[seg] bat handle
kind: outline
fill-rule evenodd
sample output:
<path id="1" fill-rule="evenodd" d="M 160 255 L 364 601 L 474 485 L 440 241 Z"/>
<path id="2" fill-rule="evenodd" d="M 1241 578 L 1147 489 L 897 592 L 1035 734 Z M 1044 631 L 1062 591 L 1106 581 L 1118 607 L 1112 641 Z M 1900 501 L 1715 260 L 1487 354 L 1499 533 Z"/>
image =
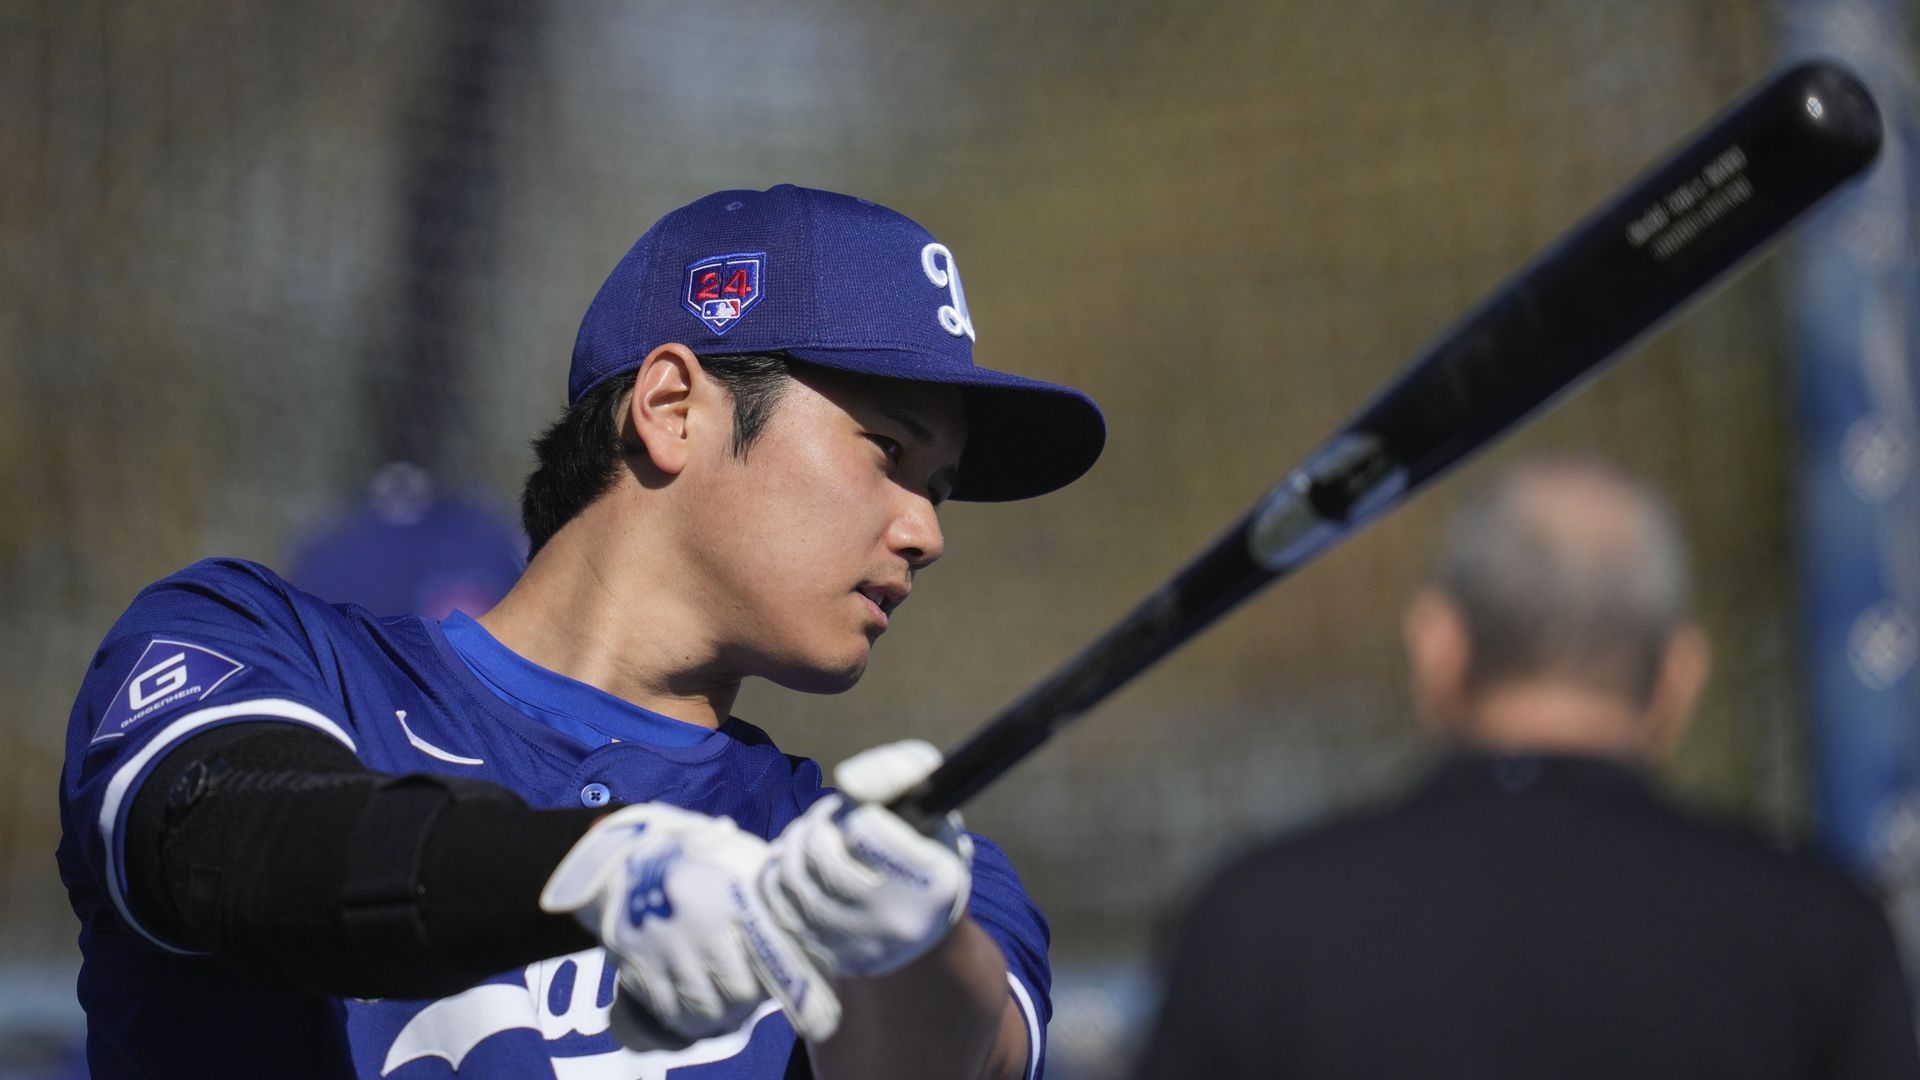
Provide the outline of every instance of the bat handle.
<path id="1" fill-rule="evenodd" d="M 923 801 L 926 785 L 923 781 L 921 785 L 902 794 L 887 804 L 887 809 L 926 836 L 933 836 L 944 815 L 926 808 Z"/>

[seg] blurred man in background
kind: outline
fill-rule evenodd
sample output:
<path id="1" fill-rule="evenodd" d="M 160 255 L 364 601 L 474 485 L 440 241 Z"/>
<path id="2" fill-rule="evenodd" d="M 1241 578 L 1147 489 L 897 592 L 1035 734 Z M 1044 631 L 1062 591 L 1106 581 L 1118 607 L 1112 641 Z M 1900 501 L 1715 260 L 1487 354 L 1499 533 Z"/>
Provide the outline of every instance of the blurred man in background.
<path id="1" fill-rule="evenodd" d="M 1649 773 L 1680 737 L 1708 673 L 1708 642 L 1690 616 L 1684 549 L 1669 512 L 1652 493 L 1605 467 L 1577 462 L 1522 466 L 1467 502 L 1448 529 L 1437 581 L 1414 597 L 1403 621 L 1418 712 L 1449 750 L 1424 783 L 1393 807 L 1279 841 L 1237 862 L 1202 892 L 1181 923 L 1162 1012 L 1142 1064 L 1141 1077 L 1742 1077 L 1920 1077 L 1912 1014 L 1887 922 L 1875 903 L 1835 869 L 1668 805 Z"/>

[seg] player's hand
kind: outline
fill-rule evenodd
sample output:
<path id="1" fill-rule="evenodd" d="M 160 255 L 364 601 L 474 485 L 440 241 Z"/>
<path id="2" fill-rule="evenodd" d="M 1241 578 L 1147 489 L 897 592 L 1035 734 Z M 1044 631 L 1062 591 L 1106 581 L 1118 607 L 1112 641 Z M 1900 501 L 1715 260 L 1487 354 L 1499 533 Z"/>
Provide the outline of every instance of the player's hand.
<path id="1" fill-rule="evenodd" d="M 540 907 L 552 913 L 571 913 L 598 938 L 617 962 L 620 991 L 612 1015 L 613 1033 L 628 1049 L 670 1049 L 738 1029 L 770 995 L 781 1003 L 792 1026 L 807 1039 L 823 1040 L 839 1025 L 840 1001 L 810 959 L 771 917 L 755 886 L 769 853 L 766 842 L 737 828 L 732 822 L 661 804 L 639 804 L 616 811 L 590 829 L 562 860 L 541 892 Z"/>
<path id="2" fill-rule="evenodd" d="M 921 833 L 883 805 L 930 774 L 943 757 L 931 744 L 908 740 L 868 750 L 847 760 L 834 771 L 841 793 L 822 798 L 775 839 L 760 885 L 774 916 L 829 973 L 837 975 L 876 975 L 896 970 L 932 948 L 964 914 L 970 887 L 972 845 L 956 812 L 945 817 L 931 837 Z"/>

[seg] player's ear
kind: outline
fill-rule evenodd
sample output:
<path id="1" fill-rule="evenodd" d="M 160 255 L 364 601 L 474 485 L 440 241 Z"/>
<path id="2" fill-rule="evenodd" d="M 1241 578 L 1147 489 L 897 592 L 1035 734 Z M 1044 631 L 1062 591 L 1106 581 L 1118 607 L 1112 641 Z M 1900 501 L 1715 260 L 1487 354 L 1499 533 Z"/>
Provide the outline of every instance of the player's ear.
<path id="1" fill-rule="evenodd" d="M 645 454 L 657 470 L 670 476 L 680 473 L 690 456 L 696 388 L 705 382 L 696 354 L 680 343 L 666 343 L 652 350 L 640 366 L 622 423 L 622 438 L 634 449 Z"/>
<path id="2" fill-rule="evenodd" d="M 1663 651 L 1660 668 L 1648 710 L 1648 718 L 1653 744 L 1651 748 L 1656 757 L 1665 757 L 1676 747 L 1688 724 L 1707 680 L 1711 665 L 1711 648 L 1704 631 L 1695 623 L 1687 622 L 1674 631 Z"/>
<path id="3" fill-rule="evenodd" d="M 1403 639 L 1409 662 L 1414 705 L 1421 722 L 1431 730 L 1444 735 L 1457 735 L 1465 717 L 1467 676 L 1471 661 L 1471 644 L 1463 616 L 1451 599 L 1435 588 L 1424 588 L 1410 600 L 1402 620 Z"/>

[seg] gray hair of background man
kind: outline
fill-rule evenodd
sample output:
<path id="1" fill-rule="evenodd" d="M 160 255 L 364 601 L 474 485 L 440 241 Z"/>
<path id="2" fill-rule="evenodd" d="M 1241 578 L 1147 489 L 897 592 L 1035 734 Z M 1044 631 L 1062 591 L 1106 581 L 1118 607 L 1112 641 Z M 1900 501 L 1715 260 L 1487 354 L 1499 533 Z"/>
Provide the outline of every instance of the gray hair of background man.
<path id="1" fill-rule="evenodd" d="M 1691 580 L 1684 543 L 1669 506 L 1657 493 L 1610 465 L 1572 459 L 1513 467 L 1468 497 L 1455 513 L 1445 534 L 1436 586 L 1459 607 L 1473 650 L 1465 688 L 1473 695 L 1512 682 L 1546 679 L 1577 684 L 1645 707 L 1650 701 L 1668 642 L 1690 614 Z"/>

